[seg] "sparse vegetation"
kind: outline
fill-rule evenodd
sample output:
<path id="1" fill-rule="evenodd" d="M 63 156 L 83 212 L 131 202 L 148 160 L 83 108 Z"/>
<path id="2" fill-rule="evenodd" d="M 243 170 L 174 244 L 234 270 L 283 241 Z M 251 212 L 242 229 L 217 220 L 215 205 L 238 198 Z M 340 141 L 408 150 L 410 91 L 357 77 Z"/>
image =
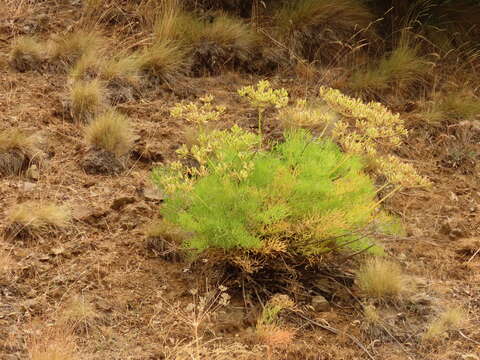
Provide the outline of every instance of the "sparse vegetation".
<path id="1" fill-rule="evenodd" d="M 112 153 L 119 157 L 125 155 L 131 148 L 133 139 L 133 135 L 128 118 L 120 113 L 113 110 L 109 110 L 95 118 L 85 129 L 85 137 L 88 144 L 94 148 L 102 149 Z"/>
<path id="2" fill-rule="evenodd" d="M 11 237 L 39 237 L 47 233 L 65 228 L 70 221 L 71 217 L 69 209 L 63 206 L 60 206 L 54 203 L 48 202 L 29 201 L 17 205 L 10 210 L 8 214 L 9 227 L 8 231 Z"/>
<path id="3" fill-rule="evenodd" d="M 87 122 L 100 113 L 105 103 L 105 90 L 101 82 L 95 79 L 91 81 L 77 81 L 72 84 L 70 91 L 70 112 L 73 119 L 82 122 Z"/>
<path id="4" fill-rule="evenodd" d="M 365 296 L 375 299 L 382 300 L 393 300 L 397 299 L 407 291 L 407 282 L 406 277 L 403 273 L 399 265 L 391 261 L 377 257 L 368 260 L 361 266 L 357 274 L 358 286 Z"/>
<path id="5" fill-rule="evenodd" d="M 480 320 L 476 315 L 479 256 L 478 214 L 480 111 L 480 0 L 389 0 L 79 0 L 60 1 L 0 0 L 0 126 L 0 291 L 0 357 L 39 360 L 154 358 L 182 360 L 361 358 L 381 358 L 389 355 L 419 360 L 460 358 L 475 360 Z M 146 183 L 152 174 L 159 190 Z"/>

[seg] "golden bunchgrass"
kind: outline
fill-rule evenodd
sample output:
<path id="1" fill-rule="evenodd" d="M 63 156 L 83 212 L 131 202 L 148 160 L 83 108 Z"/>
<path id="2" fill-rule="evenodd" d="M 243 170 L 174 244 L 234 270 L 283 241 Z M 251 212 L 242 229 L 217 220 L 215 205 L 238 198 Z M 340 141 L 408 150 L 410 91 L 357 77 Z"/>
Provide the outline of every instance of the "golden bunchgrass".
<path id="1" fill-rule="evenodd" d="M 139 63 L 137 55 L 128 55 L 121 57 L 107 60 L 102 64 L 99 76 L 103 80 L 109 85 L 126 86 L 137 86 L 140 80 Z"/>
<path id="2" fill-rule="evenodd" d="M 399 298 L 406 290 L 407 283 L 406 278 L 398 264 L 380 257 L 376 257 L 368 260 L 361 266 L 357 274 L 358 285 L 363 294 L 367 297 L 379 300 L 391 300 Z"/>
<path id="3" fill-rule="evenodd" d="M 0 132 L 0 153 L 5 152 L 13 151 L 14 150 L 19 151 L 27 156 L 32 159 L 40 152 L 37 146 L 38 138 L 34 135 L 30 135 L 25 132 L 18 129 L 8 129 Z"/>
<path id="4" fill-rule="evenodd" d="M 24 36 L 17 38 L 12 47 L 10 55 L 10 62 L 15 69 L 22 72 L 30 70 L 35 70 L 42 63 L 46 56 L 46 47 L 44 43 L 39 42 L 36 38 L 28 36 Z"/>
<path id="5" fill-rule="evenodd" d="M 85 129 L 85 137 L 87 144 L 94 148 L 105 150 L 119 156 L 125 155 L 131 148 L 133 139 L 133 135 L 129 120 L 126 116 L 113 110 L 110 110 L 96 117 Z"/>
<path id="6" fill-rule="evenodd" d="M 99 72 L 102 65 L 102 60 L 96 53 L 92 52 L 88 52 L 83 54 L 69 71 L 69 78 L 75 81 L 88 80 L 94 79 Z"/>
<path id="7" fill-rule="evenodd" d="M 74 63 L 79 59 L 86 54 L 94 53 L 97 54 L 103 49 L 103 38 L 96 32 L 89 32 L 82 30 L 77 31 L 58 36 L 52 41 L 49 51 L 50 58 L 55 61 L 60 61 L 66 65 L 70 65 Z"/>
<path id="8" fill-rule="evenodd" d="M 73 295 L 66 303 L 62 309 L 60 315 L 59 319 L 60 323 L 70 326 L 74 329 L 78 331 L 82 331 L 87 329 L 91 327 L 95 321 L 99 316 L 93 304 L 90 303 L 85 297 L 78 295 Z"/>
<path id="9" fill-rule="evenodd" d="M 79 356 L 75 342 L 75 338 L 72 332 L 72 330 L 67 327 L 56 326 L 54 327 L 46 327 L 41 331 L 31 336 L 27 344 L 27 350 L 30 360 L 78 360 L 82 357 Z"/>
<path id="10" fill-rule="evenodd" d="M 51 202 L 29 201 L 14 206 L 9 212 L 8 215 L 9 228 L 8 232 L 14 237 L 22 236 L 33 237 L 40 236 L 53 231 L 64 229 L 69 223 L 71 219 L 71 215 L 70 211 L 67 207 L 58 205 Z"/>
<path id="11" fill-rule="evenodd" d="M 356 71 L 353 75 L 349 83 L 349 87 L 353 90 L 359 90 L 373 92 L 385 91 L 390 89 L 399 92 L 406 91 L 414 85 L 424 83 L 426 74 L 429 72 L 430 67 L 426 60 L 417 54 L 417 50 L 407 45 L 406 43 L 394 49 L 388 56 L 383 57 L 375 67 L 371 67 L 365 70 Z"/>
<path id="12" fill-rule="evenodd" d="M 91 81 L 75 81 L 72 85 L 70 91 L 70 110 L 72 118 L 79 121 L 88 121 L 101 112 L 103 106 L 105 102 L 105 91 L 101 82 L 95 79 Z"/>
<path id="13" fill-rule="evenodd" d="M 457 330 L 466 324 L 467 320 L 467 316 L 464 310 L 460 308 L 456 307 L 457 308 L 451 308 L 447 310 L 442 313 L 434 320 L 430 323 L 425 332 L 422 338 L 427 341 L 441 340 L 445 335 L 446 337 L 448 331 Z"/>
<path id="14" fill-rule="evenodd" d="M 167 82 L 175 78 L 180 74 L 184 72 L 188 63 L 187 53 L 178 42 L 163 39 L 157 41 L 150 46 L 143 49 L 138 56 L 137 59 L 138 68 L 152 77 Z"/>
<path id="15" fill-rule="evenodd" d="M 321 60 L 330 63 L 336 60 L 339 55 L 339 50 L 351 47 L 359 39 L 355 39 L 361 31 L 367 28 L 373 19 L 373 16 L 367 7 L 360 0 L 301 0 L 297 1 L 287 1 L 279 8 L 274 16 L 274 23 L 279 38 L 297 55 L 310 61 Z"/>

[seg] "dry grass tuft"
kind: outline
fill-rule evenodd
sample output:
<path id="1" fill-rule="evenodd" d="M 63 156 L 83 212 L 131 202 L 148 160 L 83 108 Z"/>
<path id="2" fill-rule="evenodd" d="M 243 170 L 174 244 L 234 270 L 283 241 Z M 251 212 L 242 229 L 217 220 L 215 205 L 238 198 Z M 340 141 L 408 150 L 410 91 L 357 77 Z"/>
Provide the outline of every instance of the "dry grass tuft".
<path id="1" fill-rule="evenodd" d="M 102 66 L 100 73 L 100 78 L 105 81 L 110 85 L 125 86 L 134 86 L 138 85 L 139 81 L 139 63 L 138 58 L 134 55 L 127 56 L 111 59 L 106 61 Z"/>
<path id="2" fill-rule="evenodd" d="M 133 139 L 133 135 L 128 118 L 125 116 L 113 110 L 110 110 L 95 118 L 85 129 L 85 134 L 86 142 L 94 148 L 105 150 L 119 156 L 125 155 L 131 148 Z"/>
<path id="3" fill-rule="evenodd" d="M 447 336 L 448 331 L 460 329 L 467 321 L 467 316 L 463 309 L 459 308 L 451 308 L 440 314 L 438 318 L 433 321 L 428 327 L 424 334 L 423 339 L 427 341 L 438 340 L 442 339 L 443 337 Z"/>
<path id="4" fill-rule="evenodd" d="M 392 51 L 390 55 L 382 58 L 376 67 L 372 67 L 363 71 L 358 71 L 354 73 L 350 81 L 349 86 L 352 90 L 359 91 L 365 91 L 373 93 L 390 90 L 400 93 L 411 90 L 414 85 L 424 84 L 426 75 L 429 71 L 430 67 L 426 60 L 417 55 L 417 50 L 407 45 L 401 45 Z"/>
<path id="5" fill-rule="evenodd" d="M 212 15 L 210 20 L 203 19 L 178 8 L 174 11 L 165 12 L 163 16 L 158 18 L 154 28 L 156 38 L 173 40 L 179 43 L 193 58 L 192 70 L 195 75 L 200 75 L 204 73 L 217 73 L 221 67 L 228 64 L 233 66 L 245 63 L 251 59 L 260 41 L 260 37 L 251 26 L 240 19 L 224 14 Z"/>
<path id="6" fill-rule="evenodd" d="M 56 37 L 53 41 L 49 52 L 50 58 L 54 61 L 58 61 L 66 65 L 70 65 L 74 63 L 84 55 L 93 53 L 98 54 L 103 47 L 103 38 L 96 32 L 89 32 L 82 30 L 77 31 Z"/>
<path id="7" fill-rule="evenodd" d="M 361 266 L 357 274 L 358 284 L 361 290 L 365 295 L 374 299 L 385 300 L 397 298 L 403 294 L 406 290 L 406 278 L 399 265 L 388 260 L 377 257 L 367 260 L 365 264 Z"/>
<path id="8" fill-rule="evenodd" d="M 171 261 L 176 261 L 182 258 L 181 246 L 188 236 L 176 226 L 164 220 L 157 220 L 147 226 L 145 231 L 146 233 L 146 247 L 154 252 L 159 256 Z"/>
<path id="9" fill-rule="evenodd" d="M 91 52 L 87 52 L 80 57 L 73 67 L 69 70 L 69 76 L 72 80 L 76 81 L 87 80 L 93 80 L 98 74 L 102 65 L 102 61 L 97 54 Z"/>
<path id="10" fill-rule="evenodd" d="M 297 55 L 310 61 L 319 60 L 327 64 L 334 62 L 346 51 L 350 52 L 357 43 L 362 41 L 357 37 L 363 30 L 367 28 L 373 19 L 373 16 L 368 9 L 361 1 L 355 0 L 301 0 L 285 2 L 275 15 L 275 24 L 281 40 Z"/>
<path id="11" fill-rule="evenodd" d="M 10 55 L 10 62 L 13 67 L 17 70 L 21 72 L 38 69 L 41 64 L 42 64 L 46 57 L 46 50 L 45 45 L 41 43 L 33 37 L 25 36 L 18 38 L 15 42 L 12 48 Z"/>
<path id="12" fill-rule="evenodd" d="M 42 153 L 37 146 L 38 141 L 38 137 L 34 135 L 29 135 L 18 129 L 11 129 L 0 132 L 0 176 L 17 175 L 26 170 L 32 162 L 33 163 L 38 162 L 42 156 Z"/>
<path id="13" fill-rule="evenodd" d="M 47 203 L 35 201 L 30 201 L 16 205 L 8 214 L 8 220 L 10 224 L 7 231 L 11 237 L 29 237 L 34 238 L 42 236 L 44 234 L 64 228 L 69 224 L 71 217 L 70 211 L 66 207 L 57 205 L 53 203 Z"/>
<path id="14" fill-rule="evenodd" d="M 2 249 L 0 249 L 0 284 L 2 280 L 10 281 L 9 280 L 11 279 L 11 275 L 15 272 L 16 262 L 8 252 Z"/>
<path id="15" fill-rule="evenodd" d="M 188 65 L 188 58 L 186 50 L 178 43 L 174 41 L 161 39 L 163 40 L 159 40 L 149 47 L 145 48 L 138 56 L 136 60 L 139 69 L 149 75 L 153 79 L 168 83 L 179 77 L 179 75 L 185 73 Z"/>
<path id="16" fill-rule="evenodd" d="M 90 81 L 78 81 L 73 83 L 70 90 L 70 111 L 72 118 L 78 121 L 88 121 L 101 112 L 103 106 L 105 102 L 105 91 L 100 81 L 96 80 Z"/>
<path id="17" fill-rule="evenodd" d="M 27 349 L 30 360 L 80 360 L 75 343 L 75 339 L 70 329 L 63 327 L 54 327 L 50 328 L 46 327 L 41 333 L 32 335 L 27 345 Z"/>
<path id="18" fill-rule="evenodd" d="M 95 309 L 95 307 L 86 299 L 83 296 L 75 295 L 67 302 L 62 310 L 61 314 L 59 319 L 62 324 L 70 326 L 77 331 L 86 331 L 92 326 L 94 322 L 99 316 Z"/>

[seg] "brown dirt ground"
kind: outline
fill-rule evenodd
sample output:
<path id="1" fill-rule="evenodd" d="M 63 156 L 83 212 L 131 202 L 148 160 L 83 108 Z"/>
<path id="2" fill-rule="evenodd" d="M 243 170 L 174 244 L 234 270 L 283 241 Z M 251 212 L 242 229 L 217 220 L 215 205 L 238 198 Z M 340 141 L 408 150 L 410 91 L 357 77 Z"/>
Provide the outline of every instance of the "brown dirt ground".
<path id="1" fill-rule="evenodd" d="M 143 195 L 154 161 L 141 161 L 133 156 L 130 160 L 128 170 L 118 176 L 94 176 L 85 174 L 79 165 L 86 151 L 81 126 L 60 118 L 61 102 L 66 92 L 66 75 L 32 72 L 18 73 L 7 67 L 6 58 L 13 35 L 24 32 L 33 15 L 26 12 L 2 23 L 0 85 L 0 130 L 14 127 L 41 132 L 45 140 L 46 159 L 40 169 L 40 175 L 37 181 L 21 176 L 0 179 L 0 225 L 6 227 L 6 213 L 11 206 L 28 199 L 53 200 L 72 208 L 74 221 L 67 231 L 32 242 L 21 242 L 6 238 L 0 242 L 0 248 L 9 253 L 15 262 L 13 275 L 0 283 L 0 359 L 26 359 L 26 345 L 30 335 L 54 324 L 67 300 L 79 294 L 93 304 L 98 316 L 84 331 L 77 331 L 77 344 L 84 359 L 183 359 L 178 348 L 191 340 L 191 329 L 174 311 L 177 302 L 181 308 L 192 302 L 191 289 L 204 287 L 207 280 L 183 263 L 172 263 L 160 259 L 146 249 L 144 227 L 158 215 L 159 203 Z M 278 348 L 272 353 L 251 335 L 257 308 L 244 308 L 242 298 L 233 298 L 231 305 L 205 321 L 204 336 L 206 349 L 201 358 L 290 359 L 363 359 L 367 357 L 346 334 L 355 335 L 376 359 L 478 359 L 480 355 L 480 254 L 474 256 L 480 233 L 480 176 L 475 164 L 446 162 L 458 141 L 449 139 L 446 134 L 419 127 L 411 120 L 412 132 L 401 153 L 434 183 L 430 190 L 406 190 L 394 196 L 386 205 L 389 210 L 402 216 L 408 236 L 385 239 L 386 251 L 399 259 L 416 284 L 413 291 L 425 301 L 383 306 L 385 330 L 376 335 L 364 330 L 364 322 L 352 287 L 352 296 L 345 297 L 340 286 L 334 290 L 331 311 L 323 313 L 305 312 L 311 320 L 328 324 L 341 332 L 338 336 L 292 314 L 286 316 L 285 321 L 295 332 L 294 341 L 286 348 Z M 137 136 L 136 153 L 143 153 L 148 146 L 154 158 L 168 160 L 182 140 L 182 132 L 186 125 L 168 117 L 168 108 L 179 98 L 167 89 L 150 96 L 146 101 L 125 103 L 119 107 L 131 117 Z M 243 125 L 255 124 L 252 111 L 241 104 L 235 94 L 237 88 L 255 81 L 254 76 L 227 73 L 214 78 L 188 79 L 190 94 L 213 93 L 218 102 L 227 104 L 229 119 L 241 119 Z M 429 322 L 441 309 L 460 304 L 468 311 L 469 324 L 460 333 L 453 332 L 436 344 L 420 343 L 419 336 Z M 291 93 L 304 96 L 315 89 L 315 85 L 307 86 L 284 75 L 273 80 L 278 84 L 287 87 Z M 117 210 L 111 208 L 113 201 L 128 197 L 130 203 Z M 72 21 L 68 5 L 56 10 L 68 21 Z M 47 29 L 57 29 L 66 25 L 56 18 Z M 478 239 L 469 250 L 465 239 Z M 473 140 L 468 145 L 480 150 Z"/>

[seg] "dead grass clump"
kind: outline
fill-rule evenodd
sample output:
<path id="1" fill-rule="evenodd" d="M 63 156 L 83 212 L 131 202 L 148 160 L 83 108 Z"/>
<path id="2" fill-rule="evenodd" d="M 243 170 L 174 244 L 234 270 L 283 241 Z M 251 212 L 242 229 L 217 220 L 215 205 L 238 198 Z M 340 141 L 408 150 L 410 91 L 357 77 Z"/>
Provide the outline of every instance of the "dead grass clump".
<path id="1" fill-rule="evenodd" d="M 105 82 L 108 89 L 110 98 L 112 103 L 119 103 L 134 99 L 133 98 L 134 94 L 134 90 L 140 86 L 140 72 L 138 59 L 136 55 L 130 55 L 107 60 L 102 64 L 99 76 Z"/>
<path id="2" fill-rule="evenodd" d="M 139 69 L 147 74 L 151 79 L 162 82 L 171 82 L 177 78 L 186 71 L 188 63 L 188 58 L 187 53 L 180 44 L 174 41 L 162 39 L 163 40 L 159 40 L 149 47 L 145 48 L 139 55 L 136 61 Z"/>
<path id="3" fill-rule="evenodd" d="M 37 146 L 38 138 L 34 135 L 29 135 L 18 129 L 11 129 L 0 132 L 0 176 L 18 175 L 27 169 L 31 164 L 39 161 L 41 157 L 41 152 Z"/>
<path id="4" fill-rule="evenodd" d="M 85 134 L 86 142 L 93 148 L 105 150 L 119 157 L 128 153 L 132 145 L 133 136 L 129 121 L 127 117 L 113 110 L 109 110 L 96 118 L 86 127 Z"/>
<path id="5" fill-rule="evenodd" d="M 46 202 L 31 201 L 16 205 L 8 214 L 9 225 L 7 229 L 7 234 L 13 238 L 37 238 L 49 233 L 61 230 L 67 226 L 70 221 L 71 217 L 70 211 L 66 207 L 58 205 L 54 203 Z"/>
<path id="6" fill-rule="evenodd" d="M 465 324 L 467 320 L 466 315 L 463 309 L 459 308 L 452 308 L 445 311 L 438 316 L 428 327 L 426 331 L 423 336 L 423 340 L 429 341 L 440 340 L 448 335 L 448 331 L 457 330 L 461 328 Z"/>
<path id="7" fill-rule="evenodd" d="M 73 64 L 85 54 L 99 53 L 103 45 L 103 38 L 96 32 L 89 32 L 80 30 L 56 37 L 53 41 L 49 52 L 51 60 L 55 62 L 61 62 L 64 66 Z"/>
<path id="8" fill-rule="evenodd" d="M 83 332 L 87 330 L 92 326 L 95 321 L 99 316 L 93 305 L 86 299 L 83 296 L 75 295 L 66 303 L 61 312 L 59 320 L 61 324 L 67 325 L 71 327 L 76 331 Z"/>
<path id="9" fill-rule="evenodd" d="M 465 120 L 471 120 L 480 115 L 480 99 L 465 91 L 459 91 L 450 93 L 440 100 L 439 107 L 440 111 L 449 119 L 460 121 Z"/>
<path id="10" fill-rule="evenodd" d="M 70 329 L 63 327 L 46 327 L 44 330 L 31 336 L 27 345 L 27 349 L 30 360 L 80 360 L 75 343 L 75 339 Z"/>
<path id="11" fill-rule="evenodd" d="M 101 83 L 97 80 L 93 80 L 91 81 L 78 81 L 73 83 L 70 90 L 70 112 L 71 116 L 74 120 L 87 122 L 101 111 L 105 101 L 105 91 Z"/>
<path id="12" fill-rule="evenodd" d="M 193 57 L 192 72 L 196 75 L 218 73 L 222 66 L 235 66 L 244 64 L 253 57 L 255 50 L 259 44 L 260 38 L 251 26 L 240 19 L 225 14 L 213 15 L 209 18 L 203 19 L 179 8 L 174 12 L 166 12 L 163 16 L 158 18 L 154 28 L 157 39 L 172 39 L 181 43 L 183 47 L 191 52 Z"/>
<path id="13" fill-rule="evenodd" d="M 157 255 L 169 261 L 177 261 L 181 260 L 182 256 L 181 248 L 182 244 L 186 238 L 186 234 L 177 227 L 170 223 L 164 220 L 157 220 L 147 226 L 146 231 L 146 247 Z"/>
<path id="14" fill-rule="evenodd" d="M 406 45 L 401 45 L 392 51 L 390 55 L 381 59 L 377 66 L 368 69 L 355 72 L 352 77 L 349 86 L 352 90 L 359 91 L 366 91 L 370 93 L 374 93 L 391 90 L 397 93 L 401 93 L 411 89 L 415 85 L 419 86 L 425 84 L 425 79 L 430 67 L 425 59 L 417 55 L 417 50 Z"/>
<path id="15" fill-rule="evenodd" d="M 99 72 L 102 64 L 102 60 L 98 56 L 97 54 L 91 52 L 87 52 L 80 57 L 73 67 L 69 70 L 69 76 L 72 80 L 76 81 L 87 80 L 91 80 L 95 79 Z"/>
<path id="16" fill-rule="evenodd" d="M 357 274 L 358 284 L 362 292 L 367 296 L 377 300 L 388 300 L 400 297 L 406 290 L 406 279 L 399 265 L 388 260 L 377 257 L 367 260 L 365 264 L 361 266 Z"/>
<path id="17" fill-rule="evenodd" d="M 45 56 L 46 49 L 44 44 L 40 43 L 35 37 L 24 36 L 18 38 L 15 42 L 12 48 L 10 55 L 10 62 L 13 67 L 18 71 L 23 72 L 38 69 L 44 61 L 46 57 Z"/>
<path id="18" fill-rule="evenodd" d="M 275 16 L 275 24 L 281 39 L 297 55 L 310 61 L 319 60 L 327 64 L 332 63 L 347 51 L 351 51 L 355 44 L 362 41 L 358 37 L 362 30 L 367 28 L 374 17 L 361 1 L 355 0 L 300 0 L 284 2 L 283 6 L 279 8 Z"/>

